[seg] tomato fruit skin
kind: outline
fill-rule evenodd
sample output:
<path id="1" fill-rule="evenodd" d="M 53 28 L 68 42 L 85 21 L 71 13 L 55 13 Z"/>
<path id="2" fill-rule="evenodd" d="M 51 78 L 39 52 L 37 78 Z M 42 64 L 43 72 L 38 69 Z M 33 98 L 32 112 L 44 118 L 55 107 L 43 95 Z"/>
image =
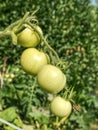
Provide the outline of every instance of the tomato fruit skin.
<path id="1" fill-rule="evenodd" d="M 35 30 L 30 27 L 28 28 L 29 27 L 26 28 L 21 32 L 17 35 L 18 43 L 21 45 L 25 47 L 36 47 L 39 43 L 40 45 L 41 40 L 39 34 L 35 31 L 33 31 Z M 36 28 L 40 33 L 41 35 L 42 33 L 42 31 L 40 27 L 38 26 L 36 26 Z"/>
<path id="2" fill-rule="evenodd" d="M 68 101 L 62 98 L 62 97 L 56 96 L 58 97 L 55 97 L 52 101 L 50 105 L 51 112 L 55 115 L 60 117 L 64 117 L 64 116 L 68 117 L 71 113 L 72 109 L 72 105 L 71 105 L 70 101 Z"/>
<path id="3" fill-rule="evenodd" d="M 34 48 L 28 48 L 24 50 L 21 56 L 20 61 L 22 68 L 23 66 L 24 71 L 28 72 L 27 73 L 35 75 L 38 74 L 38 73 L 43 66 L 47 64 L 48 64 L 48 62 L 47 57 L 45 53 L 41 52 Z"/>
<path id="4" fill-rule="evenodd" d="M 54 93 L 55 94 L 61 91 L 65 86 L 66 82 L 66 78 L 62 71 L 58 68 L 55 66 L 48 64 L 44 66 L 39 72 L 37 78 L 39 86 L 46 91 L 50 93 Z"/>

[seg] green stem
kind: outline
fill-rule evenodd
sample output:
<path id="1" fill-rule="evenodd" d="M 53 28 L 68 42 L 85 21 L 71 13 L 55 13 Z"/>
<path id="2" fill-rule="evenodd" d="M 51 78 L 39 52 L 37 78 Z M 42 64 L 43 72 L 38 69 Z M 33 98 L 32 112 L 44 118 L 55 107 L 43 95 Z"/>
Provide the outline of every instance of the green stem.
<path id="1" fill-rule="evenodd" d="M 57 115 L 56 117 L 56 123 L 60 122 L 59 121 L 59 117 Z"/>
<path id="2" fill-rule="evenodd" d="M 0 32 L 0 38 L 9 36 L 12 37 L 12 41 L 15 45 L 17 43 L 17 39 L 15 34 L 17 34 L 18 33 L 26 27 L 22 26 L 25 21 L 27 18 L 29 14 L 29 12 L 27 12 L 22 19 L 19 20 L 13 23 L 6 28 L 5 29 L 5 30 Z M 16 30 L 14 30 L 14 28 L 16 25 Z"/>
<path id="3" fill-rule="evenodd" d="M 17 43 L 17 36 L 13 31 L 11 32 L 12 44 L 16 45 Z"/>
<path id="4" fill-rule="evenodd" d="M 7 31 L 3 30 L 5 31 L 0 31 L 0 38 L 6 37 L 11 35 L 11 31 Z"/>
<path id="5" fill-rule="evenodd" d="M 32 101 L 33 93 L 36 82 L 36 76 L 34 79 L 34 82 L 30 92 L 29 102 L 26 114 L 27 117 L 28 115 L 28 114 L 30 111 L 32 105 Z"/>
<path id="6" fill-rule="evenodd" d="M 44 42 L 47 47 L 55 56 L 57 60 L 57 62 L 60 61 L 59 57 L 56 51 L 49 45 L 47 41 L 43 36 L 41 33 L 40 35 L 40 33 L 36 28 L 36 26 L 31 24 L 30 22 L 26 22 L 26 24 L 28 24 L 30 26 L 37 32 L 41 39 L 41 41 L 45 41 Z"/>
<path id="7" fill-rule="evenodd" d="M 71 89 L 69 94 L 68 97 L 70 99 L 72 99 L 74 88 L 73 86 L 72 89 Z"/>
<path id="8" fill-rule="evenodd" d="M 18 20 L 7 27 L 4 31 L 6 32 L 7 30 L 11 30 L 12 32 L 12 30 L 16 25 L 17 27 L 17 29 L 21 27 L 24 22 L 27 18 L 29 14 L 29 12 L 27 12 L 22 19 Z"/>
<path id="9" fill-rule="evenodd" d="M 34 11 L 33 12 L 31 15 L 33 15 L 40 9 L 38 8 Z"/>
<path id="10" fill-rule="evenodd" d="M 60 61 L 59 57 L 56 51 L 48 44 L 47 40 L 43 37 L 44 38 L 42 38 L 45 44 L 52 53 L 54 53 L 54 54 L 56 57 L 57 61 Z"/>
<path id="11" fill-rule="evenodd" d="M 25 20 L 26 20 L 29 15 L 29 12 L 27 12 L 21 20 L 18 25 L 17 28 L 20 28 L 23 24 Z"/>
<path id="12" fill-rule="evenodd" d="M 23 26 L 22 26 L 13 32 L 16 34 L 17 34 L 24 30 L 25 28 L 24 24 Z"/>
<path id="13" fill-rule="evenodd" d="M 14 27 L 18 25 L 20 23 L 21 19 L 19 20 L 18 20 L 10 25 L 6 28 L 5 29 L 4 31 L 12 30 L 13 28 Z"/>
<path id="14" fill-rule="evenodd" d="M 59 126 L 63 123 L 65 122 L 69 115 L 68 115 L 64 117 L 59 121 L 58 126 Z"/>

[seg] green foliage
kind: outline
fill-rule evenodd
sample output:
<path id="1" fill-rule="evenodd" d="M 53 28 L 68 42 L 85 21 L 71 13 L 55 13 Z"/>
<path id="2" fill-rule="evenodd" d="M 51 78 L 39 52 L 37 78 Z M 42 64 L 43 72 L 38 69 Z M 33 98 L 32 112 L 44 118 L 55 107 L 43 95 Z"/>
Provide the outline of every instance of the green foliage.
<path id="1" fill-rule="evenodd" d="M 15 107 L 10 107 L 8 108 L 2 112 L 0 112 L 0 118 L 2 118 L 8 121 L 13 121 L 13 118 L 14 120 L 17 116 L 16 112 L 15 111 Z M 9 117 L 10 117 L 10 118 L 9 119 Z"/>
<path id="2" fill-rule="evenodd" d="M 97 25 L 98 17 L 98 7 L 91 5 L 89 0 L 85 1 L 85 0 L 60 0 L 55 1 L 45 0 L 46 1 L 40 0 L 30 0 L 24 1 L 20 0 L 14 1 L 16 0 L 5 0 L 0 3 L 0 30 L 2 30 L 10 24 L 14 22 L 23 16 L 27 10 L 31 12 L 39 7 L 39 11 L 36 14 L 40 25 L 44 33 L 47 38 L 50 45 L 56 50 L 60 57 L 66 64 L 66 69 L 63 70 L 67 77 L 67 84 L 68 88 L 74 87 L 74 93 L 72 98 L 75 102 L 75 103 L 80 105 L 81 112 L 77 112 L 73 111 L 71 115 L 68 120 L 67 120 L 61 125 L 61 129 L 65 129 L 64 126 L 68 130 L 72 130 L 78 128 L 85 130 L 89 129 L 90 124 L 98 122 L 98 88 L 98 23 Z M 49 112 L 49 106 L 50 100 L 48 94 L 39 89 L 39 87 L 35 80 L 32 76 L 25 73 L 22 69 L 20 65 L 20 56 L 24 48 L 19 45 L 15 46 L 11 44 L 11 39 L 7 38 L 0 40 L 0 72 L 4 71 L 4 83 L 2 88 L 0 88 L 0 114 L 2 114 L 6 111 L 13 107 L 17 107 L 17 114 L 21 119 L 24 124 L 28 125 L 28 124 L 32 125 L 36 129 L 45 129 L 46 127 L 50 129 L 57 129 L 53 122 L 56 122 L 56 117 Z M 12 118 L 9 117 L 9 119 L 5 119 L 12 122 Z M 6 64 L 3 60 L 7 58 Z M 14 120 L 18 117 L 14 116 L 13 119 Z M 63 95 L 63 92 L 59 94 Z M 13 114 L 16 114 L 12 110 Z M 13 121 L 14 125 L 16 123 Z"/>

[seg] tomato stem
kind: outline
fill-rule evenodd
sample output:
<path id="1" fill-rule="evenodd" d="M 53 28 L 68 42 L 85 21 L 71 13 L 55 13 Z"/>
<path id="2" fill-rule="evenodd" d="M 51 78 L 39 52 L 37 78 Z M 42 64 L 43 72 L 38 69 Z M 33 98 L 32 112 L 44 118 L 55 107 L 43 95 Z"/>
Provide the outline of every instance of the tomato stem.
<path id="1" fill-rule="evenodd" d="M 39 7 L 34 11 L 33 12 L 31 15 L 33 16 L 39 9 Z"/>
<path id="2" fill-rule="evenodd" d="M 5 31 L 0 31 L 0 38 L 6 37 L 11 35 L 11 31 L 7 31 L 3 30 Z"/>
<path id="3" fill-rule="evenodd" d="M 12 31 L 11 32 L 12 43 L 15 45 L 17 44 L 17 38 L 16 34 Z"/>
<path id="4" fill-rule="evenodd" d="M 47 40 L 43 37 L 44 38 L 42 38 L 45 44 L 49 49 L 52 53 L 54 53 L 55 56 L 57 60 L 57 62 L 60 61 L 59 57 L 56 51 L 48 44 Z"/>
<path id="5" fill-rule="evenodd" d="M 66 116 L 62 118 L 58 124 L 60 127 L 60 124 L 64 122 L 68 117 L 69 116 Z"/>
<path id="6" fill-rule="evenodd" d="M 72 89 L 70 91 L 68 98 L 71 99 L 72 99 L 74 88 L 73 86 Z"/>
<path id="7" fill-rule="evenodd" d="M 9 31 L 8 30 L 12 31 L 13 27 L 17 26 L 21 20 L 22 19 L 18 20 L 11 24 L 7 27 L 6 26 L 5 31 Z"/>
<path id="8" fill-rule="evenodd" d="M 15 30 L 13 29 L 15 34 L 17 34 L 24 30 L 25 28 L 25 26 L 23 24 L 21 27 Z"/>
<path id="9" fill-rule="evenodd" d="M 41 41 L 45 41 L 44 42 L 47 47 L 55 56 L 57 60 L 56 62 L 60 61 L 59 57 L 56 51 L 49 45 L 47 41 L 41 33 L 36 29 L 36 25 L 34 25 L 27 21 L 26 24 L 27 24 L 33 28 L 39 35 L 41 39 Z"/>
<path id="10" fill-rule="evenodd" d="M 17 26 L 17 28 L 20 28 L 23 24 L 25 20 L 26 20 L 29 15 L 29 12 L 27 12 L 21 20 Z"/>
<path id="11" fill-rule="evenodd" d="M 2 31 L 0 31 L 0 38 L 3 38 L 9 36 L 7 37 L 12 37 L 12 40 L 13 44 L 16 44 L 17 42 L 16 34 L 22 31 L 25 27 L 23 25 L 27 19 L 27 18 L 31 18 L 29 19 L 33 18 L 29 16 L 29 12 L 27 12 L 22 19 L 18 20 L 15 22 L 11 24 Z"/>
<path id="12" fill-rule="evenodd" d="M 32 85 L 31 88 L 29 100 L 28 106 L 26 114 L 27 117 L 29 112 L 30 112 L 32 104 L 32 100 L 34 88 L 36 84 L 36 77 L 34 77 L 33 87 Z"/>
<path id="13" fill-rule="evenodd" d="M 68 118 L 68 116 L 64 116 L 60 121 L 55 123 L 55 126 L 58 127 Z"/>

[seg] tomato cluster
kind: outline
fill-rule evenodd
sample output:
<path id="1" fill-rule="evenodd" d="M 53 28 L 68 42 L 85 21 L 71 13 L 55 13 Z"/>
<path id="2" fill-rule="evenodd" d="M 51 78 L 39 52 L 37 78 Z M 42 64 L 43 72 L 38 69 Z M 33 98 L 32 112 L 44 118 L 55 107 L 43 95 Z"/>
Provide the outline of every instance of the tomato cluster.
<path id="1" fill-rule="evenodd" d="M 17 35 L 18 41 L 18 43 L 26 48 L 22 53 L 20 61 L 21 65 L 24 70 L 24 71 L 37 77 L 37 81 L 40 87 L 41 88 L 45 91 L 52 94 L 57 94 L 61 91 L 63 90 L 66 85 L 66 77 L 62 71 L 61 72 L 60 68 L 52 64 L 51 64 L 50 60 L 49 55 L 45 53 L 40 51 L 36 48 L 35 47 L 39 45 L 41 42 L 41 40 L 40 35 L 41 35 L 43 34 L 41 28 L 38 26 L 36 26 L 37 32 L 29 26 L 26 28 Z M 56 96 L 52 101 L 50 105 L 51 112 L 55 114 L 57 116 L 62 117 L 66 116 L 67 117 L 70 115 L 72 108 L 70 101 L 67 101 L 61 97 Z M 38 32 L 39 32 L 41 34 L 39 35 Z M 60 102 L 60 106 L 59 104 Z"/>

